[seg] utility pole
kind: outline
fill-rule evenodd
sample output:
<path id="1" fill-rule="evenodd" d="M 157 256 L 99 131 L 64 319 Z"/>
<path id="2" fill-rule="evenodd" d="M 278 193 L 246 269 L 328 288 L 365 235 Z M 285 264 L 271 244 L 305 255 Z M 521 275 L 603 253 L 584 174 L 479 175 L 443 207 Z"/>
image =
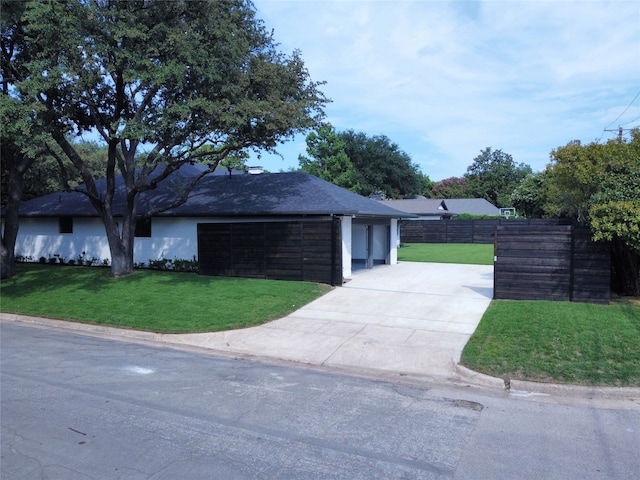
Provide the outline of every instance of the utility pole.
<path id="1" fill-rule="evenodd" d="M 610 132 L 618 132 L 618 139 L 621 143 L 622 142 L 623 134 L 623 132 L 627 131 L 631 131 L 633 129 L 623 129 L 623 128 L 619 126 L 617 130 L 611 129 L 606 129 L 603 131 Z"/>

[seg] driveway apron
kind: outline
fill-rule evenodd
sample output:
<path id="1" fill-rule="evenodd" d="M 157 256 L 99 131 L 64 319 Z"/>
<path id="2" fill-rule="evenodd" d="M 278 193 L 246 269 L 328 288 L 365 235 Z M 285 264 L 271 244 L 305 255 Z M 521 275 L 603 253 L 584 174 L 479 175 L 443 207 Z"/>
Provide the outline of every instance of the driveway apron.
<path id="1" fill-rule="evenodd" d="M 345 369 L 428 377 L 453 377 L 463 348 L 474 331 L 491 300 L 493 292 L 493 266 L 402 262 L 394 265 L 359 271 L 343 286 L 335 289 L 284 318 L 260 326 L 239 330 L 200 334 L 163 335 L 162 340 L 170 343 L 190 345 L 229 352 Z"/>

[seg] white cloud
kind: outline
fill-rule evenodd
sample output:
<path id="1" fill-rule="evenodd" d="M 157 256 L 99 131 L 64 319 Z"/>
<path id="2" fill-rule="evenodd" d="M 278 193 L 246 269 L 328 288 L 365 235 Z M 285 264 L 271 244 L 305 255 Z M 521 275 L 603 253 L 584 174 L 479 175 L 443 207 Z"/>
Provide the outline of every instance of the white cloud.
<path id="1" fill-rule="evenodd" d="M 546 166 L 550 150 L 577 138 L 585 143 L 601 137 L 604 128 L 626 108 L 640 88 L 640 3 L 630 1 L 610 2 L 495 2 L 369 1 L 290 1 L 256 0 L 258 15 L 287 52 L 299 48 L 314 81 L 327 80 L 323 91 L 334 101 L 326 109 L 328 120 L 340 131 L 348 129 L 386 135 L 413 158 L 433 180 L 462 175 L 484 147 L 499 148 L 538 171 Z M 305 150 L 301 139 L 281 149 L 286 158 L 266 167 L 276 171 L 297 165 L 297 155 Z M 640 118 L 639 98 L 618 122 Z M 640 124 L 639 120 L 624 127 Z"/>

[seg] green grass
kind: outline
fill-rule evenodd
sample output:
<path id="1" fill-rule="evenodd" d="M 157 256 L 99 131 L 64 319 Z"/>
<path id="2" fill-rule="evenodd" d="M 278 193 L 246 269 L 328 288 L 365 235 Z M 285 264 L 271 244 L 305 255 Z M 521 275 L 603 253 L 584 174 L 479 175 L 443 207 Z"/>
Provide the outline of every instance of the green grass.
<path id="1" fill-rule="evenodd" d="M 445 263 L 493 265 L 494 249 L 493 244 L 457 244 L 450 243 L 446 244 L 404 244 L 398 250 L 398 261 L 422 262 Z"/>
<path id="2" fill-rule="evenodd" d="M 627 300 L 615 300 L 609 305 L 598 305 L 579 303 L 539 301 L 503 301 L 492 302 L 462 354 L 462 363 L 471 369 L 497 377 L 544 382 L 618 386 L 640 386 L 640 305 Z"/>
<path id="3" fill-rule="evenodd" d="M 10 312 L 167 333 L 215 331 L 253 326 L 285 316 L 330 290 L 330 286 L 307 282 L 294 282 L 201 276 L 190 273 L 163 272 L 140 270 L 129 276 L 120 278 L 109 277 L 107 269 L 97 268 L 17 264 L 15 277 L 0 284 L 0 310 Z"/>

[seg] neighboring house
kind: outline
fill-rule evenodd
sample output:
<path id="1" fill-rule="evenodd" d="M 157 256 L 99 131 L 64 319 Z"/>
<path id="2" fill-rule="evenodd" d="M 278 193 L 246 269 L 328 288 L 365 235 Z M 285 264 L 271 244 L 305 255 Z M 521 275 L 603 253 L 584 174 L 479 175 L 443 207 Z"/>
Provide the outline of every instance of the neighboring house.
<path id="1" fill-rule="evenodd" d="M 494 206 L 486 200 L 481 198 L 455 199 L 427 199 L 423 197 L 418 198 L 394 200 L 379 200 L 380 204 L 402 211 L 417 215 L 420 218 L 414 218 L 409 220 L 445 220 L 453 218 L 457 215 L 464 214 L 500 216 L 500 209 Z"/>
<path id="2" fill-rule="evenodd" d="M 435 220 L 450 219 L 454 214 L 448 211 L 443 199 L 427 199 L 423 197 L 418 198 L 391 200 L 377 200 L 383 205 L 405 212 L 411 213 L 419 217 L 413 218 L 410 220 Z"/>
<path id="3" fill-rule="evenodd" d="M 495 206 L 485 199 L 481 198 L 468 198 L 464 199 L 445 199 L 444 202 L 448 211 L 455 212 L 455 215 L 466 214 L 478 215 L 499 216 L 501 212 L 499 208 Z"/>
<path id="4" fill-rule="evenodd" d="M 378 263 L 397 264 L 398 220 L 414 216 L 356 194 L 306 173 L 280 173 L 208 175 L 199 182 L 183 205 L 161 213 L 137 225 L 134 253 L 134 262 L 139 264 L 158 259 L 197 259 L 199 272 L 203 274 L 317 281 L 339 285 L 352 274 L 352 266 L 370 267 Z M 16 255 L 37 259 L 58 256 L 67 260 L 83 255 L 87 258 L 111 259 L 103 224 L 85 195 L 77 192 L 59 192 L 23 202 L 20 208 L 20 229 L 16 245 Z M 136 206 L 138 213 L 163 204 L 168 205 L 182 186 L 204 167 L 184 166 L 153 190 L 142 193 Z M 123 189 L 120 181 L 113 212 L 123 211 Z"/>

